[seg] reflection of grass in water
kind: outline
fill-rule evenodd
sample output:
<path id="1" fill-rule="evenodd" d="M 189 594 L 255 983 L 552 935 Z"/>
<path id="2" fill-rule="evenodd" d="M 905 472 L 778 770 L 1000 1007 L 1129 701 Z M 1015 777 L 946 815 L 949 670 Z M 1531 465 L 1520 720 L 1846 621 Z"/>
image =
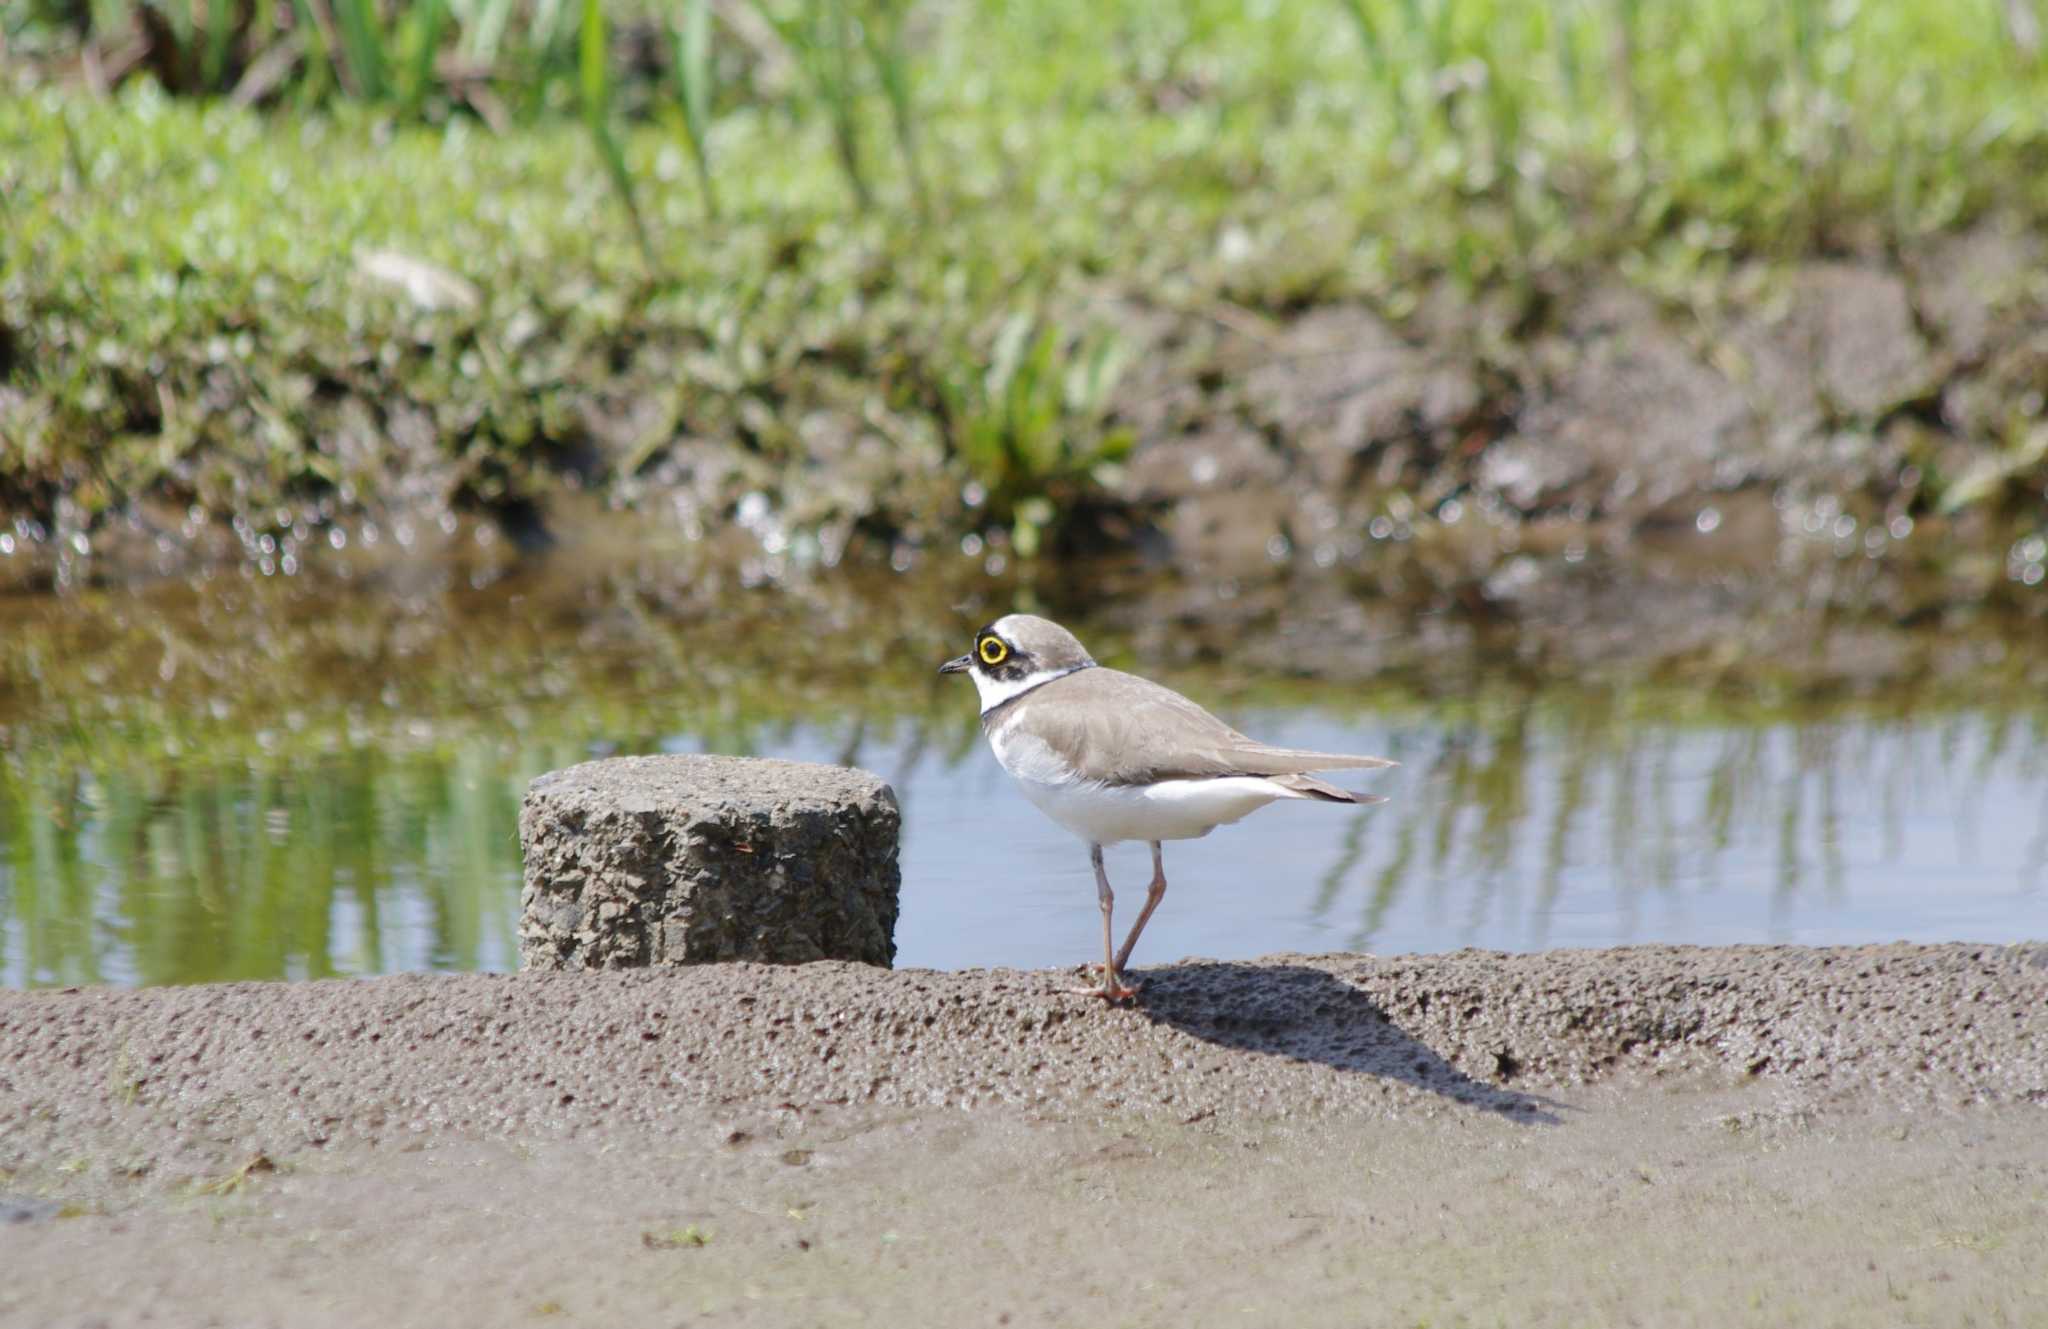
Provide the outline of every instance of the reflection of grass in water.
<path id="1" fill-rule="evenodd" d="M 96 750 L 32 749 L 0 764 L 0 840 L 7 845 L 20 972 L 46 982 L 94 982 L 110 976 L 153 982 L 320 976 L 386 969 L 394 956 L 393 906 L 418 905 L 439 967 L 471 968 L 512 955 L 519 799 L 533 773 L 581 758 L 581 745 L 559 741 L 506 745 L 481 729 L 444 748 L 387 751 L 377 746 L 246 755 L 208 750 L 189 760 L 164 760 L 162 743 L 118 733 Z M 103 969 L 113 956 L 124 974 Z"/>
<path id="2" fill-rule="evenodd" d="M 657 751 L 666 736 L 684 735 L 707 750 L 744 754 L 785 743 L 798 728 L 796 693 L 725 689 L 656 707 L 592 680 L 553 706 L 467 708 L 431 718 L 398 714 L 372 727 L 353 706 L 301 711 L 297 730 L 272 729 L 247 716 L 213 727 L 184 707 L 98 729 L 70 726 L 59 742 L 18 741 L 0 751 L 0 843 L 9 870 L 0 876 L 0 971 L 39 983 L 178 982 L 379 972 L 406 963 L 464 970 L 510 964 L 516 955 L 519 803 L 532 777 L 594 754 Z M 899 737 L 895 716 L 846 724 L 836 746 L 852 761 Z M 919 727 L 904 752 L 939 746 L 956 760 L 962 745 Z M 974 736 L 971 711 L 948 727 Z"/>
<path id="3" fill-rule="evenodd" d="M 1807 717 L 1675 716 L 1658 688 L 1551 694 L 1517 688 L 1477 701 L 1445 735 L 1434 757 L 1423 756 L 1429 780 L 1389 818 L 1360 817 L 1348 828 L 1313 900 L 1316 918 L 1337 914 L 1358 874 L 1359 923 L 1345 944 L 1369 948 L 1405 894 L 1437 884 L 1463 896 L 1465 936 L 1502 923 L 1517 909 L 1529 945 L 1544 945 L 1546 919 L 1563 891 L 1565 874 L 1593 843 L 1630 919 L 1650 895 L 1706 894 L 1725 887 L 1731 849 L 1771 843 L 1772 915 L 1782 918 L 1817 886 L 1825 903 L 1842 904 L 1849 894 L 1845 826 L 1853 820 L 1877 826 L 1880 853 L 1894 858 L 1903 850 L 1902 822 L 1941 784 L 1958 814 L 1958 857 L 1974 855 L 1974 817 L 1993 785 L 2039 786 L 2048 807 L 2048 710 L 1985 710 L 1921 718 L 1908 698 L 1856 708 L 1826 705 Z M 2048 862 L 2048 830 L 2029 825 L 2020 854 L 2019 898 L 2034 892 Z M 1526 906 L 1515 899 L 1520 871 L 1531 887 Z"/>
<path id="4" fill-rule="evenodd" d="M 715 750 L 744 751 L 782 744 L 800 727 L 792 716 L 757 719 L 722 705 L 630 729 L 602 703 L 542 717 L 543 733 L 506 737 L 487 713 L 457 727 L 444 719 L 432 744 L 367 743 L 330 752 L 333 735 L 299 734 L 295 747 L 234 757 L 232 740 L 189 761 L 160 759 L 161 742 L 119 733 L 96 748 L 28 749 L 0 765 L 0 837 L 6 847 L 11 972 L 38 982 L 180 982 L 379 971 L 406 962 L 461 970 L 508 963 L 516 952 L 519 799 L 533 774 L 583 758 L 599 738 L 623 751 L 653 750 L 663 733 L 700 735 Z M 1959 790 L 1964 808 L 1988 782 L 2048 778 L 2040 716 L 1839 719 L 1713 730 L 1656 722 L 1655 692 L 1587 695 L 1505 694 L 1472 710 L 1435 746 L 1401 754 L 1429 773 L 1425 796 L 1350 822 L 1314 905 L 1319 917 L 1338 910 L 1364 872 L 1354 947 L 1368 946 L 1403 896 L 1440 882 L 1468 934 L 1509 921 L 1537 945 L 1575 857 L 1593 836 L 1630 911 L 1650 894 L 1715 890 L 1730 847 L 1776 839 L 1774 911 L 1782 912 L 1817 882 L 1832 900 L 1846 889 L 1841 828 L 1854 803 L 1888 821 L 1920 801 L 1932 776 Z M 930 717 L 852 716 L 817 733 L 840 759 L 884 763 L 897 781 L 931 759 L 950 766 L 971 755 L 978 737 L 969 714 Z M 2038 876 L 2048 836 L 2032 833 L 2027 872 Z"/>
<path id="5" fill-rule="evenodd" d="M 87 631 L 87 598 L 25 632 L 0 637 L 0 973 L 41 982 L 181 981 L 379 971 L 401 963 L 472 969 L 514 956 L 518 803 L 531 776 L 601 751 L 648 752 L 670 742 L 733 754 L 804 745 L 878 770 L 904 792 L 914 772 L 982 758 L 971 704 L 929 672 L 955 646 L 942 626 L 891 623 L 880 613 L 771 596 L 721 615 L 717 634 L 622 589 L 581 597 L 572 613 L 533 595 L 519 617 L 487 598 L 470 611 L 454 596 L 405 610 L 326 601 L 295 623 L 273 611 L 253 647 L 219 623 L 140 615 Z M 1393 725 L 1392 754 L 1426 779 L 1395 805 L 1352 820 L 1313 905 L 1318 917 L 1353 914 L 1352 946 L 1370 945 L 1403 900 L 1438 889 L 1428 906 L 1470 932 L 1511 924 L 1536 945 L 1577 864 L 1599 861 L 1625 910 L 1723 889 L 1732 849 L 1773 844 L 1781 910 L 1820 884 L 1833 896 L 1846 888 L 1841 826 L 1878 821 L 1895 853 L 1897 825 L 1939 779 L 1966 815 L 1993 785 L 2048 781 L 2048 714 L 2031 691 L 1991 677 L 1945 699 L 1923 692 L 1811 703 L 1783 691 L 1729 694 L 1652 684 L 1587 687 L 1486 683 L 1452 700 L 1279 681 L 1227 698 L 1227 708 L 1310 707 Z M 2003 830 L 2026 845 L 2020 892 L 2038 890 L 2048 829 Z M 1219 703 L 1217 679 L 1167 678 Z M 1961 825 L 1959 854 L 1978 832 Z"/>
<path id="6" fill-rule="evenodd" d="M 98 947 L 91 944 L 95 875 L 81 859 L 75 825 L 66 823 L 76 808 L 75 789 L 57 789 L 55 772 L 44 772 L 43 786 L 24 798 L 15 798 L 12 781 L 0 806 L 0 826 L 8 843 L 9 887 L 25 957 L 32 967 L 40 956 L 64 954 L 65 963 L 45 967 L 52 978 L 72 982 L 98 982 L 103 977 L 97 963 Z M 85 930 L 85 945 L 66 945 L 72 934 Z"/>
<path id="7" fill-rule="evenodd" d="M 385 758 L 370 751 L 304 763 L 218 764 L 167 767 L 128 761 L 107 764 L 82 777 L 36 760 L 10 765 L 0 783 L 0 823 L 17 852 L 17 912 L 23 921 L 23 971 L 44 981 L 97 981 L 105 958 L 144 983 L 327 974 L 381 968 L 388 952 L 380 904 L 402 880 L 432 914 L 433 931 L 447 949 L 436 960 L 474 964 L 483 914 L 504 902 L 486 899 L 487 882 L 517 860 L 516 846 L 495 846 L 475 822 L 489 823 L 491 797 L 462 802 L 463 773 L 430 757 Z M 41 907 L 20 884 L 58 882 L 64 893 L 56 911 Z M 353 918 L 346 935 L 329 935 L 340 918 Z M 439 853 L 436 840 L 456 842 L 456 854 Z"/>

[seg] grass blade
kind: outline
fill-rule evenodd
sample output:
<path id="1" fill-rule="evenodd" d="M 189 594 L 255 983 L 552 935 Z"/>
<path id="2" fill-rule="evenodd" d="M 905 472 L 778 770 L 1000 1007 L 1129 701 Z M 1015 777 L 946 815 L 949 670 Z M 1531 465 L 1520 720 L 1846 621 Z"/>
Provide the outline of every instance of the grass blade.
<path id="1" fill-rule="evenodd" d="M 448 16 L 447 0 L 424 0 L 412 14 L 413 21 L 411 59 L 403 92 L 403 100 L 407 113 L 414 118 L 418 116 L 433 85 L 435 60 Z"/>
<path id="2" fill-rule="evenodd" d="M 1547 12 L 1559 72 L 1560 86 L 1567 106 L 1575 108 L 1581 105 L 1582 95 L 1581 90 L 1582 78 L 1577 49 L 1578 29 L 1574 0 L 1559 0 Z"/>
<path id="3" fill-rule="evenodd" d="M 889 107 L 892 126 L 909 175 L 915 207 L 921 216 L 929 216 L 928 197 L 915 129 L 914 102 L 907 57 L 903 47 L 903 14 L 885 0 L 863 27 L 863 36 L 869 58 L 876 69 Z"/>
<path id="4" fill-rule="evenodd" d="M 467 60 L 485 66 L 496 66 L 508 26 L 515 16 L 516 0 L 484 0 L 473 6 L 466 16 L 460 40 L 460 50 Z"/>
<path id="5" fill-rule="evenodd" d="M 789 48 L 826 115 L 834 153 L 859 210 L 868 211 L 873 200 L 861 162 L 854 69 L 853 20 L 847 9 L 852 0 L 806 0 L 793 16 L 780 17 L 757 0 L 751 10 Z"/>
<path id="6" fill-rule="evenodd" d="M 579 65 L 582 111 L 610 180 L 628 216 L 649 272 L 656 266 L 653 250 L 635 195 L 631 176 L 609 122 L 610 89 L 607 30 L 602 0 L 582 0 Z"/>
<path id="7" fill-rule="evenodd" d="M 819 0 L 828 11 L 829 34 L 824 42 L 812 44 L 817 79 L 827 104 L 836 154 L 847 178 L 858 209 L 863 212 L 871 210 L 872 196 L 861 165 L 854 84 L 852 18 L 848 11 L 849 0 Z"/>
<path id="8" fill-rule="evenodd" d="M 1821 21 L 1816 0 L 1794 0 L 1787 7 L 1791 28 L 1791 42 L 1793 49 L 1793 66 L 1810 88 L 1820 83 L 1819 41 Z"/>
<path id="9" fill-rule="evenodd" d="M 388 90 L 381 33 L 371 0 L 335 0 L 334 7 L 348 66 L 358 95 L 367 100 L 383 100 Z"/>
<path id="10" fill-rule="evenodd" d="M 296 24 L 310 35 L 304 46 L 307 74 L 305 88 L 314 92 L 325 90 L 330 80 L 339 81 L 335 67 L 334 48 L 336 43 L 332 30 L 332 15 L 323 7 L 317 9 L 311 0 L 292 0 Z"/>
<path id="11" fill-rule="evenodd" d="M 695 125 L 703 126 L 709 123 L 711 79 L 711 8 L 709 0 L 689 0 L 677 44 L 677 73 L 684 83 L 681 90 L 684 112 Z"/>
<path id="12" fill-rule="evenodd" d="M 1369 62 L 1374 77 L 1382 86 L 1391 87 L 1392 83 L 1390 67 L 1384 41 L 1366 0 L 1344 0 L 1345 9 L 1350 14 Z"/>
<path id="13" fill-rule="evenodd" d="M 235 0 L 206 0 L 206 44 L 202 59 L 203 86 L 211 95 L 224 91 L 228 60 L 235 31 Z"/>
<path id="14" fill-rule="evenodd" d="M 712 51 L 711 8 L 709 0 L 688 0 L 681 24 L 669 26 L 683 125 L 709 217 L 715 220 L 721 215 L 711 175 L 708 141 L 711 111 Z"/>

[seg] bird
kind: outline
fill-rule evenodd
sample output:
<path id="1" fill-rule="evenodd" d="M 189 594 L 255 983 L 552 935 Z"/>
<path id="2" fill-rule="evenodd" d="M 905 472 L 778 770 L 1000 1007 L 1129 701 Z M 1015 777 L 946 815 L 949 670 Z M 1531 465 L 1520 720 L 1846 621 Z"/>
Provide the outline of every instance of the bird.
<path id="1" fill-rule="evenodd" d="M 1115 1003 L 1137 994 L 1122 978 L 1126 962 L 1166 891 L 1161 842 L 1201 837 L 1276 800 L 1290 799 L 1349 805 L 1380 804 L 1382 796 L 1349 791 L 1314 777 L 1313 771 L 1391 767 L 1390 759 L 1273 746 L 1240 733 L 1183 695 L 1139 676 L 1099 665 L 1069 630 L 1044 617 L 1016 612 L 977 629 L 969 651 L 940 665 L 939 674 L 968 673 L 977 688 L 982 729 L 998 762 L 1036 808 L 1088 844 L 1102 919 L 1104 958 L 1100 985 L 1074 990 Z M 1144 905 L 1121 949 L 1112 948 L 1113 891 L 1104 866 L 1103 846 L 1132 839 L 1149 842 L 1154 870 Z"/>

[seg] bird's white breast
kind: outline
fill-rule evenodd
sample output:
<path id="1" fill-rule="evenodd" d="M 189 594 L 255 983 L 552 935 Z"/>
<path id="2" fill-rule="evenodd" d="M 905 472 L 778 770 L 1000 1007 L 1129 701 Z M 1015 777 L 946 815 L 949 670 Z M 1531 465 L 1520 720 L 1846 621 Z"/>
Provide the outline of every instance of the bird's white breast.
<path id="1" fill-rule="evenodd" d="M 1002 767 L 1017 781 L 1025 797 L 1050 818 L 1090 843 L 1105 844 L 1128 840 L 1164 840 L 1202 837 L 1217 825 L 1232 823 L 1274 800 L 1300 795 L 1261 777 L 1242 776 L 1164 781 L 1142 786 L 1113 786 L 1085 779 L 1045 741 L 1019 729 L 1018 717 L 1009 717 L 989 733 L 990 745 Z"/>

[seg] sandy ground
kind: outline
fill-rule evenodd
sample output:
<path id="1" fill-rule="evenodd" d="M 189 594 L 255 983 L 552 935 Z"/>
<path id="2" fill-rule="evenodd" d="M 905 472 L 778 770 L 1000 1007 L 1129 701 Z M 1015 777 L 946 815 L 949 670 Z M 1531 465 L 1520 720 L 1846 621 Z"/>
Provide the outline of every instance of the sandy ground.
<path id="1" fill-rule="evenodd" d="M 1152 969 L 1140 1001 L 1118 1010 L 1057 992 L 1070 975 L 733 966 L 618 974 L 435 977 L 0 996 L 0 1323 L 30 1325 L 684 1324 L 1534 1324 L 2041 1324 L 2048 1277 L 2048 945 L 1835 950 L 1646 948 L 1523 956 L 1297 957 Z"/>

